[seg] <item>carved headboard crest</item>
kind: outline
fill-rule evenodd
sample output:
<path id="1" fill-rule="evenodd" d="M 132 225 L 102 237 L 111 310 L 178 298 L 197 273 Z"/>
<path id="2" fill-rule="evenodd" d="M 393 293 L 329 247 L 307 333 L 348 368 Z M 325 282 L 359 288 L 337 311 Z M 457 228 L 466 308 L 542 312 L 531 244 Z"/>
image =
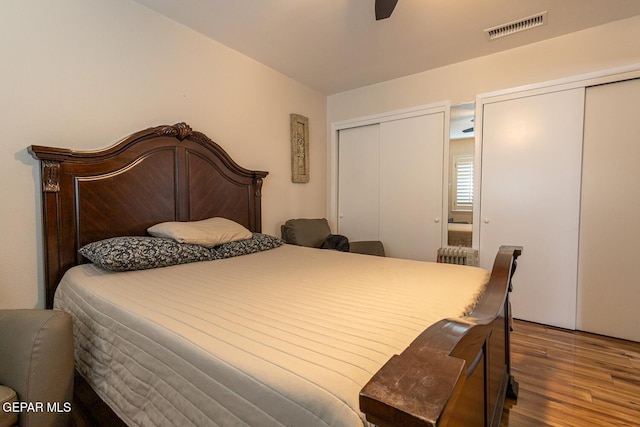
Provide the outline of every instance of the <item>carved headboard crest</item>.
<path id="1" fill-rule="evenodd" d="M 180 141 L 182 141 L 190 136 L 193 132 L 192 127 L 183 122 L 170 126 L 160 126 L 155 129 L 155 133 L 158 135 L 170 136 L 175 137 Z"/>

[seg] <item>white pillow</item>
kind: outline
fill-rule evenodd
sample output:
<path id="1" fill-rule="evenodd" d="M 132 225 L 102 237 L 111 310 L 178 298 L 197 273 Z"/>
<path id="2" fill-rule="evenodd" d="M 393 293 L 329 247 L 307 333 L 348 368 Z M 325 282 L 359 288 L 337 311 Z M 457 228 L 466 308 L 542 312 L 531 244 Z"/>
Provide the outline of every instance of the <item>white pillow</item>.
<path id="1" fill-rule="evenodd" d="M 192 243 L 207 247 L 213 247 L 224 243 L 251 238 L 253 233 L 243 226 L 229 219 L 219 217 L 215 217 L 204 220 L 187 222 L 166 222 L 155 225 L 147 229 L 147 232 L 154 237 L 164 237 L 173 239 L 180 243 Z"/>

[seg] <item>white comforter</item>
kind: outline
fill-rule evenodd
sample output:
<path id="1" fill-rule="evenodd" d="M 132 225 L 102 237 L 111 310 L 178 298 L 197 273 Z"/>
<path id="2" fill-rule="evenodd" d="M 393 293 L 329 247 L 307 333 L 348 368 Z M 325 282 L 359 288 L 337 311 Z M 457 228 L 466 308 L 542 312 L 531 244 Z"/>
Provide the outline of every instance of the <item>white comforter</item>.
<path id="1" fill-rule="evenodd" d="M 463 315 L 474 305 L 488 278 L 488 272 L 477 268 L 399 260 L 286 245 L 266 252 L 238 257 L 142 271 L 115 273 L 87 264 L 73 268 L 65 276 L 56 294 L 56 307 L 72 313 L 74 319 L 77 367 L 83 376 L 126 423 L 133 426 L 236 426 L 361 426 L 366 423 L 357 403 L 360 389 L 392 355 L 402 352 L 423 329 L 443 318 Z"/>

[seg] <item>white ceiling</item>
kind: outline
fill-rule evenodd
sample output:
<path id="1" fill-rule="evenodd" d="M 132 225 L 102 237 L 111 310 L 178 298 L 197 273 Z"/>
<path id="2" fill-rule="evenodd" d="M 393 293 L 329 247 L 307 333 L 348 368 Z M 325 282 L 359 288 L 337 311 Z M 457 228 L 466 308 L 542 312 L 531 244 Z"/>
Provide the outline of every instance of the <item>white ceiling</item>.
<path id="1" fill-rule="evenodd" d="M 134 0 L 146 6 L 325 94 L 332 94 L 404 76 L 554 37 L 640 14 L 640 0 L 399 0 L 390 19 L 376 21 L 374 15 L 374 0 Z M 527 17 L 548 10 L 547 25 L 488 42 L 483 30 Z"/>

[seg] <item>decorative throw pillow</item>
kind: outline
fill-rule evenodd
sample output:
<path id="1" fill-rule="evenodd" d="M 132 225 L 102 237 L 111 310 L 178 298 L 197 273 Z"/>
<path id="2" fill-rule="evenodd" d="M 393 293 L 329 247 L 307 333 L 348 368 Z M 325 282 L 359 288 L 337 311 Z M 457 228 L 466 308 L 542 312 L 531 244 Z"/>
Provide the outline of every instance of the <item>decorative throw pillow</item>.
<path id="1" fill-rule="evenodd" d="M 181 222 L 166 222 L 154 225 L 147 230 L 150 235 L 157 237 L 171 238 L 180 243 L 192 243 L 207 247 L 211 247 L 225 243 L 240 240 L 252 238 L 252 233 L 242 225 L 228 219 L 219 217 L 215 217 L 199 221 Z"/>
<path id="2" fill-rule="evenodd" d="M 206 248 L 200 245 L 185 243 L 179 243 L 171 239 L 145 236 L 126 236 L 107 239 L 87 244 L 79 250 L 80 254 L 102 268 L 115 271 L 123 271 L 138 270 L 162 267 L 192 262 L 209 260 L 213 258 L 211 252 Z"/>
<path id="3" fill-rule="evenodd" d="M 269 250 L 280 246 L 284 244 L 284 241 L 275 237 L 265 234 L 257 233 L 253 233 L 253 238 L 226 243 L 212 248 L 210 250 L 213 259 L 222 259 Z"/>

